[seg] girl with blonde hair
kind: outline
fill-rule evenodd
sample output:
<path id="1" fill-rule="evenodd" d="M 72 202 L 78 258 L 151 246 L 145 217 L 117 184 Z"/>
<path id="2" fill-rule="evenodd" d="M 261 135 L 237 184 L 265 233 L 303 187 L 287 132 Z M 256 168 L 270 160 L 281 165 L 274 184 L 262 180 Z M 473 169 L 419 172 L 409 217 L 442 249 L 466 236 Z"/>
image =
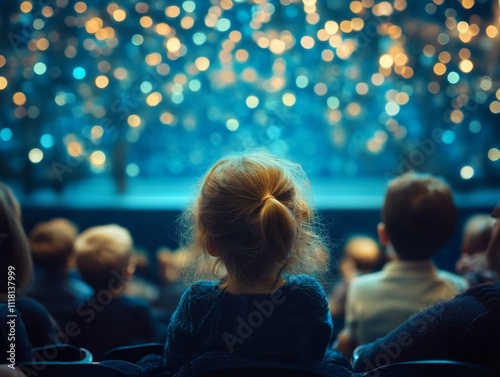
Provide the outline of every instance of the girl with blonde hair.
<path id="1" fill-rule="evenodd" d="M 223 352 L 258 360 L 269 360 L 310 365 L 315 362 L 329 361 L 349 368 L 347 361 L 328 348 L 332 331 L 332 324 L 325 293 L 316 278 L 301 273 L 311 273 L 326 270 L 328 259 L 325 244 L 315 229 L 314 213 L 310 206 L 308 179 L 300 166 L 265 153 L 259 152 L 223 158 L 212 167 L 201 181 L 198 194 L 181 219 L 185 227 L 183 247 L 189 250 L 191 258 L 188 276 L 193 281 L 208 277 L 215 277 L 217 281 L 199 281 L 190 286 L 183 296 L 169 326 L 165 351 L 165 361 L 168 370 L 177 371 L 190 360 L 208 352 Z"/>

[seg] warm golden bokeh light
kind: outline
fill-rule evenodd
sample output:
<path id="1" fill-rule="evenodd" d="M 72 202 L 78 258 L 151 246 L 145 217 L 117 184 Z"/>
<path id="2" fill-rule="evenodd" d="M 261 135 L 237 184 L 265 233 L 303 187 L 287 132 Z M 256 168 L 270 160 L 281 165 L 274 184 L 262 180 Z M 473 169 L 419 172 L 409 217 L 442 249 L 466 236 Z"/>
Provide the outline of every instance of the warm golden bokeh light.
<path id="1" fill-rule="evenodd" d="M 134 114 L 132 114 L 127 117 L 127 122 L 130 126 L 131 127 L 135 128 L 140 126 L 141 124 L 141 119 L 138 115 Z"/>
<path id="2" fill-rule="evenodd" d="M 95 79 L 95 84 L 98 88 L 102 89 L 108 86 L 109 82 L 109 80 L 107 76 L 101 75 Z"/>
<path id="3" fill-rule="evenodd" d="M 106 156 L 104 152 L 100 151 L 95 151 L 90 154 L 90 158 L 89 158 L 91 163 L 96 166 L 101 166 L 105 164 L 106 160 Z"/>
<path id="4" fill-rule="evenodd" d="M 5 77 L 1 76 L 0 77 L 0 90 L 3 90 L 7 87 L 8 83 L 7 79 Z"/>
<path id="5" fill-rule="evenodd" d="M 447 70 L 446 66 L 442 63 L 436 63 L 433 69 L 436 75 L 441 75 L 445 74 L 446 70 Z"/>
<path id="6" fill-rule="evenodd" d="M 25 104 L 27 99 L 25 94 L 22 92 L 16 92 L 13 96 L 13 101 L 17 106 L 21 106 Z"/>
<path id="7" fill-rule="evenodd" d="M 205 71 L 209 68 L 210 64 L 210 60 L 206 57 L 198 57 L 195 61 L 195 65 L 198 70 L 201 71 Z"/>
<path id="8" fill-rule="evenodd" d="M 31 11 L 33 8 L 33 6 L 31 2 L 29 1 L 23 1 L 20 5 L 20 9 L 23 13 L 27 13 Z"/>

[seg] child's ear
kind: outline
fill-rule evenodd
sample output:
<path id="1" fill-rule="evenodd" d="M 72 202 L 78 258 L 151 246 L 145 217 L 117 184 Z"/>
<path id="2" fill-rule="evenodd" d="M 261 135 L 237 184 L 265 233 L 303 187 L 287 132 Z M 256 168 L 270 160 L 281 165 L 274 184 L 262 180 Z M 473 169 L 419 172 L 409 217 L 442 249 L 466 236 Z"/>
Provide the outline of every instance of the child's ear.
<path id="1" fill-rule="evenodd" d="M 126 276 L 124 277 L 128 279 L 132 278 L 135 272 L 135 264 L 132 264 L 132 263 L 128 265 L 125 272 Z"/>
<path id="2" fill-rule="evenodd" d="M 382 222 L 377 225 L 377 230 L 380 243 L 383 246 L 387 246 L 389 243 L 390 245 L 390 240 L 385 224 Z"/>

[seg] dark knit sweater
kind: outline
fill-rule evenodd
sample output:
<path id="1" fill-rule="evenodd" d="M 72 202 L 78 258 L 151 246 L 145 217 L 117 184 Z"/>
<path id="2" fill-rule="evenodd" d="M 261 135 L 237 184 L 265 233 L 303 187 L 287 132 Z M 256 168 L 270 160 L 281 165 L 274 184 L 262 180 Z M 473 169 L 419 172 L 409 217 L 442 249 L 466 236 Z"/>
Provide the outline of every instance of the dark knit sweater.
<path id="1" fill-rule="evenodd" d="M 386 364 L 414 360 L 437 359 L 452 360 L 468 362 L 489 366 L 500 372 L 500 281 L 494 284 L 483 284 L 472 288 L 451 300 L 437 304 L 411 317 L 386 336 L 379 339 L 362 350 L 354 367 L 355 371 L 366 371 Z"/>
<path id="2" fill-rule="evenodd" d="M 169 326 L 165 354 L 167 369 L 178 370 L 188 361 L 204 353 L 216 351 L 232 353 L 249 358 L 291 362 L 320 361 L 324 359 L 332 332 L 332 323 L 325 294 L 322 288 L 313 277 L 303 276 L 286 276 L 286 283 L 278 290 L 272 294 L 245 294 L 241 295 L 231 294 L 219 289 L 219 282 L 199 282 L 190 287 L 183 296 Z"/>

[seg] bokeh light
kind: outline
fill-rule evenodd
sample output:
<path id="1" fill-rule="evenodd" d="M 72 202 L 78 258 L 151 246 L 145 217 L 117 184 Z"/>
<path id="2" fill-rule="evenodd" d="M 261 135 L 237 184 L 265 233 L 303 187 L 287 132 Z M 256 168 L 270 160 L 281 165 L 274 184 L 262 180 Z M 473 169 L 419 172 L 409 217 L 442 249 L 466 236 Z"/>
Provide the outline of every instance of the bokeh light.
<path id="1" fill-rule="evenodd" d="M 8 128 L 2 128 L 4 129 L 0 130 L 0 139 L 4 141 L 10 141 L 13 135 L 12 131 Z"/>
<path id="2" fill-rule="evenodd" d="M 30 161 L 35 164 L 40 163 L 42 160 L 44 156 L 43 151 L 38 148 L 35 148 L 31 149 L 28 156 Z"/>
<path id="3" fill-rule="evenodd" d="M 463 179 L 467 180 L 471 179 L 474 175 L 474 169 L 470 166 L 465 166 L 461 168 L 460 173 L 460 174 Z"/>
<path id="4" fill-rule="evenodd" d="M 23 0 L 4 4 L 0 26 L 6 38 L 0 41 L 0 159 L 4 162 L 0 172 L 21 177 L 26 156 L 49 176 L 51 162 L 69 157 L 79 159 L 78 173 L 68 175 L 67 183 L 96 173 L 109 175 L 117 166 L 127 177 L 184 177 L 196 174 L 224 152 L 260 147 L 300 162 L 311 177 L 392 177 L 402 170 L 400 163 L 439 130 L 442 140 L 417 168 L 445 176 L 454 183 L 470 179 L 500 184 L 499 147 L 491 142 L 500 139 L 498 116 L 500 112 L 500 69 L 497 63 L 500 8 L 497 0 L 426 1 L 384 1 L 364 0 L 345 2 L 308 0 L 199 2 L 190 0 L 170 2 L 164 0 L 115 2 L 63 1 L 44 4 Z M 126 143 L 124 162 L 116 161 L 115 150 L 120 143 Z"/>
<path id="5" fill-rule="evenodd" d="M 500 160 L 500 150 L 497 148 L 491 148 L 488 152 L 488 158 L 492 161 L 494 162 Z"/>
<path id="6" fill-rule="evenodd" d="M 105 164 L 106 160 L 106 155 L 101 151 L 95 151 L 90 154 L 90 161 L 93 165 L 97 166 L 101 166 Z"/>

